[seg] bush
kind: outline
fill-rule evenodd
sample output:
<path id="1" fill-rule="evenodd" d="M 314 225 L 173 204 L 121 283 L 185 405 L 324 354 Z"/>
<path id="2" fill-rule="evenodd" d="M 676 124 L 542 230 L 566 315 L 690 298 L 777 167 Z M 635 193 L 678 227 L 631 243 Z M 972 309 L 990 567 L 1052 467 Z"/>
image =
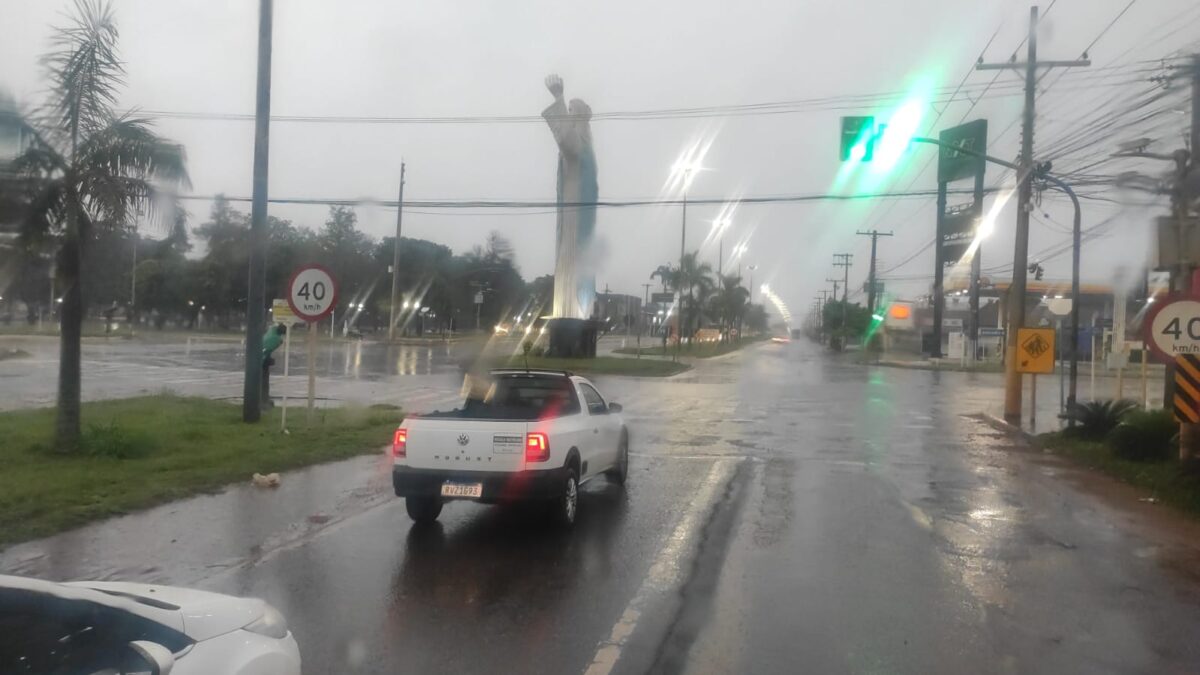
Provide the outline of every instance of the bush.
<path id="1" fill-rule="evenodd" d="M 1076 404 L 1068 410 L 1065 416 L 1067 420 L 1074 420 L 1077 425 L 1074 432 L 1078 437 L 1091 440 L 1098 440 L 1103 438 L 1107 435 L 1119 424 L 1126 415 L 1137 408 L 1137 404 L 1131 400 L 1120 400 L 1092 401 L 1081 404 Z"/>
<path id="2" fill-rule="evenodd" d="M 1123 459 L 1137 461 L 1163 461 L 1173 457 L 1178 429 L 1178 425 L 1170 411 L 1163 410 L 1129 412 L 1124 418 L 1107 436 L 1106 441 L 1116 457 Z"/>
<path id="3" fill-rule="evenodd" d="M 116 459 L 134 459 L 148 456 L 154 449 L 154 441 L 145 434 L 129 432 L 113 422 L 103 425 L 91 425 L 82 440 L 82 448 L 85 454 L 95 457 L 104 457 Z"/>

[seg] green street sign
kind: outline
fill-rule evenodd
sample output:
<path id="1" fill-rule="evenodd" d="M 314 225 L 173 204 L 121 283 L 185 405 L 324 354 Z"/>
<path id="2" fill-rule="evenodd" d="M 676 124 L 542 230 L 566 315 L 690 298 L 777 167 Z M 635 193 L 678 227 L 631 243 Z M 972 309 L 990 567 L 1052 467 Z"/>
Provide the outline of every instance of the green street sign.
<path id="1" fill-rule="evenodd" d="M 939 139 L 943 145 L 939 148 L 938 169 L 938 181 L 949 182 L 983 174 L 986 162 L 976 154 L 968 154 L 955 149 L 960 148 L 980 154 L 987 154 L 987 121 L 983 118 L 939 132 Z"/>
<path id="2" fill-rule="evenodd" d="M 877 135 L 875 129 L 875 118 L 871 116 L 846 116 L 841 118 L 840 157 L 841 161 L 871 161 L 874 149 L 874 140 Z"/>

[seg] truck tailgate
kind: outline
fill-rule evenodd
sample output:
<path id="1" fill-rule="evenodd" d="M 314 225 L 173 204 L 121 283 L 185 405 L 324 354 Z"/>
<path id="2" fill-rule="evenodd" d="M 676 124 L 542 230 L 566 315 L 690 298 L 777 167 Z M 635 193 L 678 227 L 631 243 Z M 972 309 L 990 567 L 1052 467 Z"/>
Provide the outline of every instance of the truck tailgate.
<path id="1" fill-rule="evenodd" d="M 520 421 L 415 418 L 407 425 L 408 429 L 406 459 L 396 462 L 413 468 L 476 471 L 520 471 L 524 469 L 524 445 L 528 422 Z"/>

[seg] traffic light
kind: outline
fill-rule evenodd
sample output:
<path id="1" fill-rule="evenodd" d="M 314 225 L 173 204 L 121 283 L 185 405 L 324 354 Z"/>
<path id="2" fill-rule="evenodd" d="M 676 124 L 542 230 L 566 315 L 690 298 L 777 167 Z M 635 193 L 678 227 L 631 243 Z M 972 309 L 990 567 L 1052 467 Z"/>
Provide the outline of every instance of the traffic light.
<path id="1" fill-rule="evenodd" d="M 874 140 L 877 135 L 875 128 L 875 118 L 871 116 L 846 116 L 841 118 L 840 161 L 871 161 L 874 153 Z"/>

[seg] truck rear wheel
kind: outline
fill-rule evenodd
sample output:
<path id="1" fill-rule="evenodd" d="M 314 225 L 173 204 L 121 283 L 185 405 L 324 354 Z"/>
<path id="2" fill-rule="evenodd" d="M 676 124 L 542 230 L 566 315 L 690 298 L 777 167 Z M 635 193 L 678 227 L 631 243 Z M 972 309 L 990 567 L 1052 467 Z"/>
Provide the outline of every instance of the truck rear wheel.
<path id="1" fill-rule="evenodd" d="M 410 496 L 405 499 L 406 510 L 411 519 L 417 523 L 427 523 L 435 521 L 440 514 L 443 505 L 442 501 L 439 497 L 433 496 L 414 497 Z"/>
<path id="2" fill-rule="evenodd" d="M 569 466 L 563 481 L 563 493 L 551 501 L 551 508 L 550 513 L 556 524 L 566 527 L 570 527 L 574 525 L 577 516 L 578 502 L 578 475 L 574 466 Z"/>

